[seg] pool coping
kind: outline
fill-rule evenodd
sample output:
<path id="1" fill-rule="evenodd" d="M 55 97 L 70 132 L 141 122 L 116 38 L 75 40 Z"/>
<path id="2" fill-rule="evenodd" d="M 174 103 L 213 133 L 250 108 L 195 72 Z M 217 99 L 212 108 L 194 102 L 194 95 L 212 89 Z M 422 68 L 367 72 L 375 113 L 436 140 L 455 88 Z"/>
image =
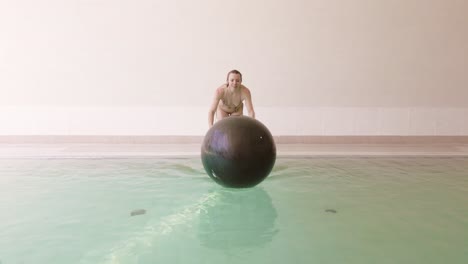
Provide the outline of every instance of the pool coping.
<path id="1" fill-rule="evenodd" d="M 192 157 L 199 157 L 201 153 L 201 144 L 80 144 L 58 144 L 0 144 L 0 159 L 19 158 L 149 158 L 160 157 L 169 158 Z M 277 144 L 277 157 L 298 157 L 388 157 L 392 156 L 407 157 L 448 157 L 452 156 L 461 157 L 468 157 L 468 144 L 436 144 Z"/>

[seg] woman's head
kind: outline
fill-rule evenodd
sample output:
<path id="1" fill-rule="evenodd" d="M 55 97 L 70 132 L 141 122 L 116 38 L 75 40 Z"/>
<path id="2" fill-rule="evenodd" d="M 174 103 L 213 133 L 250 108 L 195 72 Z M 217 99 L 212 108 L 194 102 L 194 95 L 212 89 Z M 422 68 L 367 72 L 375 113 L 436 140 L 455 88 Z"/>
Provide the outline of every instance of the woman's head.
<path id="1" fill-rule="evenodd" d="M 231 70 L 227 75 L 227 86 L 230 87 L 236 88 L 241 84 L 242 80 L 242 75 L 239 71 L 235 70 Z"/>

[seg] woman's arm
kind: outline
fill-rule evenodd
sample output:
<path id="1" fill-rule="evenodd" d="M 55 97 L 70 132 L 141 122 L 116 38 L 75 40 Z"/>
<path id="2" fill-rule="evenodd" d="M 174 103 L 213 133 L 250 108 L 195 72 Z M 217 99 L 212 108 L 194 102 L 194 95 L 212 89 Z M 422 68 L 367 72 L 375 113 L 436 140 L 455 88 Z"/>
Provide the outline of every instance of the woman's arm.
<path id="1" fill-rule="evenodd" d="M 219 88 L 218 87 L 215 92 L 212 103 L 209 109 L 208 118 L 208 124 L 210 129 L 213 125 L 214 121 L 214 116 L 216 112 L 219 102 L 222 97 L 223 90 Z"/>
<path id="2" fill-rule="evenodd" d="M 250 117 L 255 118 L 255 113 L 252 101 L 250 90 L 246 87 L 244 87 L 244 93 L 245 103 L 247 110 L 248 114 Z"/>

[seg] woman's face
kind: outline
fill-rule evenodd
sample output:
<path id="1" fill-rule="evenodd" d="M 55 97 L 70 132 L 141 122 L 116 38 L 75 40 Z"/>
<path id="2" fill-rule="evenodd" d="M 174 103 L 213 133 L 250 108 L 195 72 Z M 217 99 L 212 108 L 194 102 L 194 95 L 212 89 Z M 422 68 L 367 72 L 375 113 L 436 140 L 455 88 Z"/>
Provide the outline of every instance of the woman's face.
<path id="1" fill-rule="evenodd" d="M 228 86 L 232 88 L 238 88 L 240 86 L 241 82 L 241 78 L 239 74 L 231 73 L 228 77 Z"/>

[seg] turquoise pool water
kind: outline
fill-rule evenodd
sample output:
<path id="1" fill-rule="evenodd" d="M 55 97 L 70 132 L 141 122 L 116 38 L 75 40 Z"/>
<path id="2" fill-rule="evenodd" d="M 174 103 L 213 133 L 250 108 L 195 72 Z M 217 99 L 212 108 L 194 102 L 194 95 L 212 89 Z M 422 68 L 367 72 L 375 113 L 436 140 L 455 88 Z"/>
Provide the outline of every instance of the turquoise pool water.
<path id="1" fill-rule="evenodd" d="M 141 263 L 381 263 L 439 263 L 468 264 L 468 158 L 385 158 L 377 157 L 363 158 L 278 158 L 273 171 L 267 179 L 255 188 L 242 190 L 226 189 L 215 184 L 204 172 L 200 158 L 96 159 L 0 159 L 0 264 Z"/>

